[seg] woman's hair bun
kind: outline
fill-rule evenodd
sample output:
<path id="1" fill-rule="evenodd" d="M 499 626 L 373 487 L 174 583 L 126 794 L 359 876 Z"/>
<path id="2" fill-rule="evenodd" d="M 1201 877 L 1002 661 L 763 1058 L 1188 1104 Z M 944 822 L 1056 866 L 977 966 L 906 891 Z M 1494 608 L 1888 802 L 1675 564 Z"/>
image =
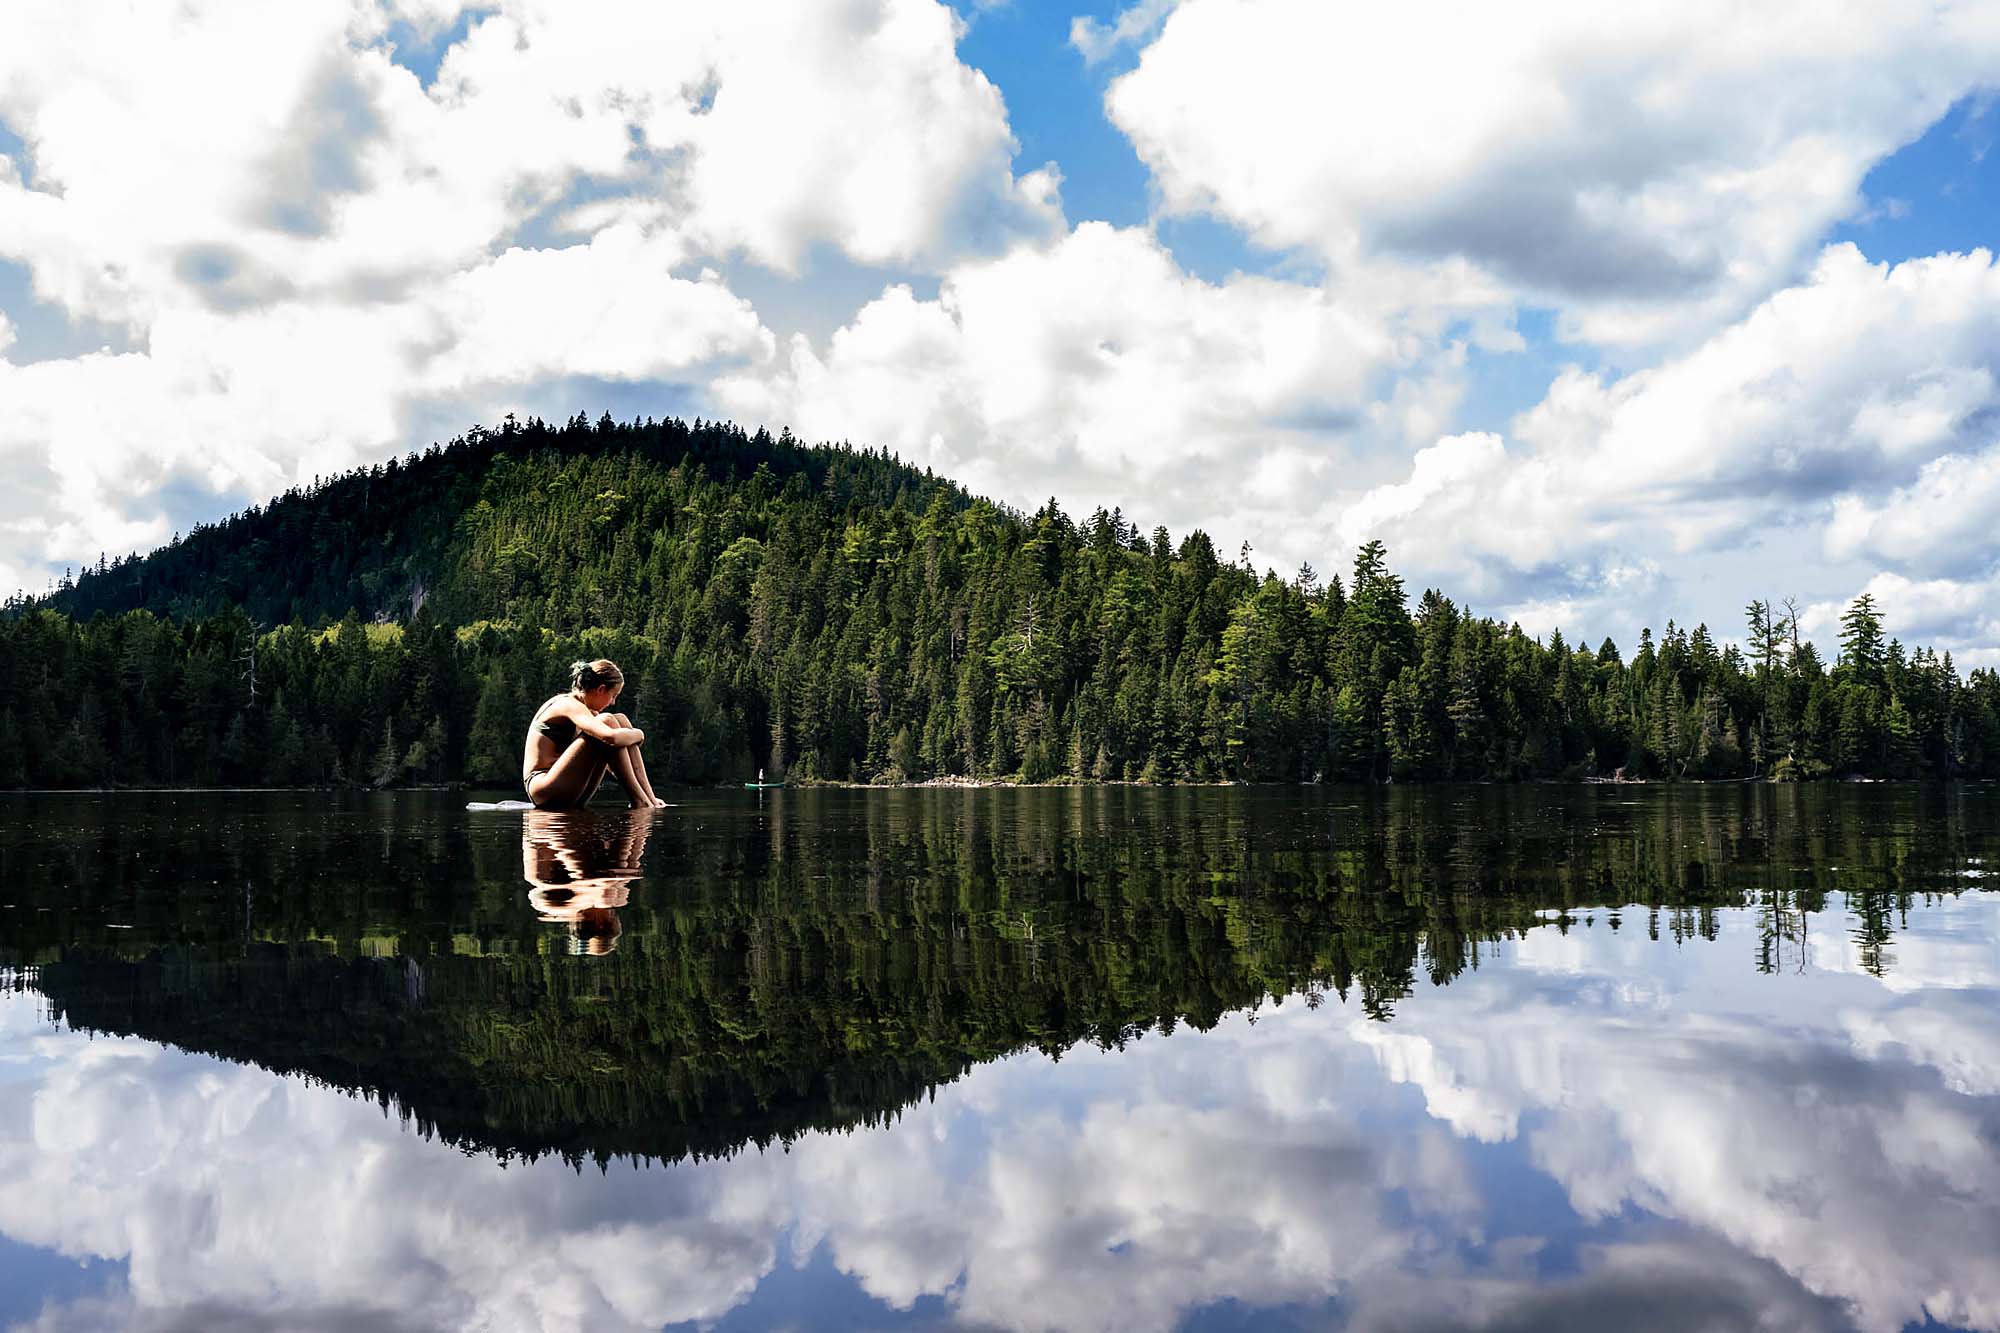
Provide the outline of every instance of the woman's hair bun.
<path id="1" fill-rule="evenodd" d="M 570 665 L 571 689 L 580 692 L 612 685 L 622 685 L 624 677 L 615 663 L 607 659 L 598 659 L 594 661 L 579 660 Z"/>

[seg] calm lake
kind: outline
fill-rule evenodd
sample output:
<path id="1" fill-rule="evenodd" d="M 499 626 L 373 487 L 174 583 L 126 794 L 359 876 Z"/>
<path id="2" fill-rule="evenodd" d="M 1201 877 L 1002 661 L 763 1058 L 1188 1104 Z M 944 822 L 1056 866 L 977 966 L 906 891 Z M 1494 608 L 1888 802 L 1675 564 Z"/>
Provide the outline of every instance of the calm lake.
<path id="1" fill-rule="evenodd" d="M 659 814 L 467 812 L 464 794 L 0 796 L 0 1321 L 67 1328 L 492 1328 L 829 1327 L 1518 1329 L 2000 1327 L 2000 896 L 2000 787 L 1544 787 L 686 792 Z"/>

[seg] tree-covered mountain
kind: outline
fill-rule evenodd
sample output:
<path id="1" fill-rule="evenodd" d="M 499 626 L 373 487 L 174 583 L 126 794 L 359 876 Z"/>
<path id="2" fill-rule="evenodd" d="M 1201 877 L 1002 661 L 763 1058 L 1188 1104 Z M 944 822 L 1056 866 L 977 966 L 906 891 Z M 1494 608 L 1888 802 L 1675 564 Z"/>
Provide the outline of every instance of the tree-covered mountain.
<path id="1" fill-rule="evenodd" d="M 320 481 L 176 538 L 157 552 L 99 564 L 65 580 L 38 604 L 80 619 L 139 608 L 182 621 L 239 608 L 258 624 L 328 625 L 353 609 L 365 621 L 406 620 L 428 602 L 436 618 L 454 623 L 522 614 L 535 602 L 541 624 L 630 626 L 646 617 L 631 596 L 665 591 L 645 555 L 686 525 L 659 506 L 687 498 L 668 482 L 673 469 L 714 480 L 731 491 L 754 478 L 765 491 L 792 485 L 792 498 L 811 493 L 860 510 L 926 506 L 934 493 L 961 507 L 970 502 L 957 488 L 875 453 L 816 446 L 720 423 L 585 421 L 580 415 L 561 427 L 508 421 L 497 432 L 476 428 L 449 445 Z M 612 459 L 616 466 L 574 472 L 563 461 Z"/>
<path id="2" fill-rule="evenodd" d="M 1829 666 L 1788 617 L 1759 602 L 1749 608 L 1748 654 L 1699 627 L 1644 634 L 1631 657 L 1471 615 L 1435 589 L 1411 602 L 1377 542 L 1358 551 L 1347 577 L 1281 576 L 1223 558 L 1205 533 L 1144 532 L 1117 510 L 1075 520 L 1051 501 L 1032 516 L 995 505 L 880 453 L 802 444 L 721 424 L 577 419 L 561 427 L 516 423 L 286 494 L 143 557 L 100 563 L 38 602 L 14 601 L 0 627 L 0 785 L 515 781 L 524 722 L 578 654 L 619 660 L 656 779 L 731 781 L 763 768 L 798 779 L 906 780 L 953 776 L 1030 780 L 1271 781 L 1574 777 L 2000 776 L 2000 678 L 1884 638 L 1879 610 L 1864 596 L 1848 613 L 1839 659 Z"/>

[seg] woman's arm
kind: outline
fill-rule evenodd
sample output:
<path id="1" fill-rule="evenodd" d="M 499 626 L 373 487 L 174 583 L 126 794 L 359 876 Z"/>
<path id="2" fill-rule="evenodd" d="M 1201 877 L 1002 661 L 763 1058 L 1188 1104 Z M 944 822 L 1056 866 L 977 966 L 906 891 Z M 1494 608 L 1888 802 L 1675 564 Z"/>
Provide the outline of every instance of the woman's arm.
<path id="1" fill-rule="evenodd" d="M 561 706 L 563 713 L 575 723 L 579 732 L 615 747 L 631 746 L 642 743 L 645 739 L 643 731 L 637 728 L 619 727 L 605 721 L 601 715 L 595 714 L 572 698 Z"/>

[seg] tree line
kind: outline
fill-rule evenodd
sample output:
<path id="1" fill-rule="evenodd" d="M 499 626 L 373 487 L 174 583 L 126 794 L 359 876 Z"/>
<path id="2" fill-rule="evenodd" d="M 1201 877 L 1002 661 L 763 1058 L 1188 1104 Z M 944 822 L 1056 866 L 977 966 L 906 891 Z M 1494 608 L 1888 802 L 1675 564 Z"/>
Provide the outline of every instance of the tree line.
<path id="1" fill-rule="evenodd" d="M 515 423 L 291 492 L 144 556 L 99 564 L 0 615 L 0 786 L 508 784 L 517 780 L 524 722 L 577 656 L 610 656 L 626 669 L 624 708 L 645 729 L 656 781 L 735 782 L 761 769 L 796 780 L 1375 781 L 1630 778 L 2000 777 L 2000 677 L 1886 636 L 1882 609 L 1864 594 L 1846 612 L 1836 660 L 1825 662 L 1791 610 L 1753 601 L 1742 646 L 1670 623 L 1625 653 L 1476 616 L 1434 589 L 1412 600 L 1379 542 L 1358 550 L 1346 575 L 1256 573 L 1246 549 L 1226 560 L 1205 533 L 1145 532 L 1118 510 L 1073 519 L 1052 500 L 1031 515 L 988 502 L 878 451 L 819 446 L 717 423 L 586 421 Z"/>

